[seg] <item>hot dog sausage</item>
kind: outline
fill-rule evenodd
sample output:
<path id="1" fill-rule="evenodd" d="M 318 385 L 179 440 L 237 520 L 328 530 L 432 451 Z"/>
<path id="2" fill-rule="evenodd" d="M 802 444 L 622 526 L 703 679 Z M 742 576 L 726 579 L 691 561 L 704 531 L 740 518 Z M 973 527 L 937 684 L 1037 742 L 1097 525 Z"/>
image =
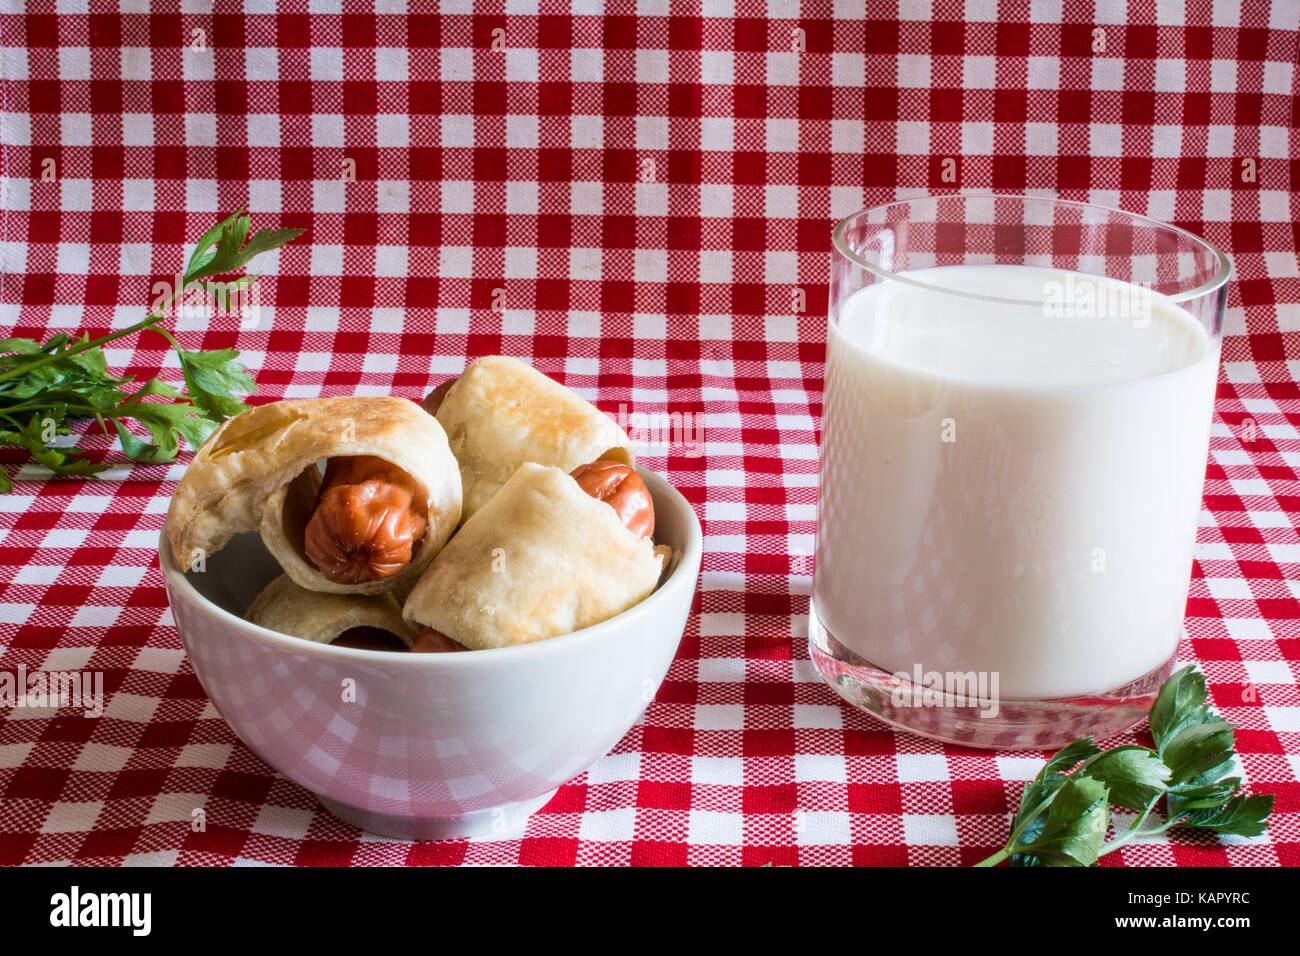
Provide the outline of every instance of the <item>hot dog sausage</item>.
<path id="1" fill-rule="evenodd" d="M 626 527 L 639 535 L 652 536 L 654 527 L 654 512 L 653 501 L 643 480 L 631 467 L 616 461 L 600 460 L 580 466 L 570 474 L 587 494 L 610 505 Z M 411 648 L 411 653 L 440 653 L 469 650 L 443 633 L 431 628 L 425 628 Z"/>
<path id="2" fill-rule="evenodd" d="M 404 652 L 409 650 L 401 639 L 389 631 L 373 627 L 355 627 L 346 631 L 330 642 L 332 645 L 358 649 L 397 652 Z"/>
<path id="3" fill-rule="evenodd" d="M 611 505 L 625 526 L 637 534 L 648 537 L 654 534 L 654 508 L 653 501 L 644 482 L 634 469 L 625 464 L 610 460 L 598 460 L 578 467 L 571 474 L 582 489 L 590 495 Z"/>
<path id="4" fill-rule="evenodd" d="M 410 649 L 411 653 L 438 653 L 468 651 L 467 648 L 438 631 L 431 628 L 425 628 Z"/>
<path id="5" fill-rule="evenodd" d="M 427 506 L 410 474 L 373 455 L 330 458 L 313 513 L 306 526 L 303 545 L 307 556 L 326 577 L 338 583 L 356 583 L 381 579 L 397 573 L 411 560 L 413 548 L 427 528 Z"/>
<path id="6" fill-rule="evenodd" d="M 459 378 L 453 377 L 439 385 L 425 397 L 421 404 L 422 408 L 431 415 L 436 415 L 447 393 Z"/>

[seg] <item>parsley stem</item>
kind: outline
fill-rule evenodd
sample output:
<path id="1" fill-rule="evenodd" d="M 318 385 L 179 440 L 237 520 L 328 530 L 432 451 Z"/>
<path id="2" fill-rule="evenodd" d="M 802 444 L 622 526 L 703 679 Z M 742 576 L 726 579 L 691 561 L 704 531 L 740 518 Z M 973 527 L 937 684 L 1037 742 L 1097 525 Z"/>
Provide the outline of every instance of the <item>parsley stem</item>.
<path id="1" fill-rule="evenodd" d="M 1141 836 L 1154 835 L 1163 831 L 1164 827 L 1141 831 L 1141 827 L 1148 817 L 1163 794 L 1161 793 L 1151 800 L 1137 818 L 1124 833 L 1114 840 L 1104 843 L 1097 853 L 1098 857 L 1103 856 L 1118 849 L 1136 837 Z"/>
<path id="2" fill-rule="evenodd" d="M 1003 848 L 987 858 L 975 864 L 973 866 L 977 868 L 984 867 L 994 867 L 1008 858 L 1014 852 L 1009 846 Z"/>
<path id="3" fill-rule="evenodd" d="M 152 312 L 143 320 L 128 327 L 108 334 L 94 340 L 89 340 L 77 343 L 66 349 L 54 352 L 28 363 L 21 363 L 0 374 L 0 383 L 19 376 L 23 376 L 40 367 L 101 346 L 112 341 L 155 326 L 165 319 L 168 306 L 180 295 L 180 290 L 174 290 L 156 311 Z"/>
<path id="4" fill-rule="evenodd" d="M 1159 798 L 1157 797 L 1122 836 L 1105 844 L 1099 852 L 1098 857 L 1107 854 L 1136 838 L 1158 836 L 1179 825 L 1186 818 L 1180 817 L 1166 820 L 1158 825 L 1145 829 L 1139 829 L 1150 813 Z"/>
<path id="5" fill-rule="evenodd" d="M 77 417 L 98 417 L 104 415 L 110 418 L 123 417 L 111 412 L 100 412 L 95 406 L 82 403 L 61 403 L 57 406 Z M 5 407 L 0 413 L 3 417 L 13 417 L 14 412 L 49 410 L 52 406 L 46 403 L 33 403 L 29 402 L 19 405 Z M 125 403 L 117 408 L 123 408 Z"/>

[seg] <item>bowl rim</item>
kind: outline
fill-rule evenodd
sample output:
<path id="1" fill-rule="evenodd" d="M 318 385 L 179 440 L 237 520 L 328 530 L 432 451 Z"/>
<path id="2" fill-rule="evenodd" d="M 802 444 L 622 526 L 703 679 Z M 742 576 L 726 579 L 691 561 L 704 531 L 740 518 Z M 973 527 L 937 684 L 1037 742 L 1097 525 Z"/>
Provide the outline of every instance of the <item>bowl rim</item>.
<path id="1" fill-rule="evenodd" d="M 636 469 L 657 501 L 666 500 L 686 518 L 686 541 L 667 578 L 646 598 L 632 607 L 602 622 L 556 637 L 524 644 L 459 653 L 401 655 L 388 651 L 343 647 L 309 641 L 254 624 L 213 602 L 200 593 L 174 562 L 164 526 L 159 532 L 159 563 L 168 587 L 169 607 L 173 587 L 189 602 L 214 615 L 233 631 L 288 652 L 362 664 L 390 663 L 397 666 L 438 669 L 467 666 L 485 666 L 508 662 L 511 658 L 550 653 L 600 640 L 638 618 L 656 614 L 668 603 L 682 599 L 681 591 L 686 590 L 685 599 L 689 601 L 694 593 L 703 551 L 703 536 L 699 518 L 689 501 L 663 477 L 638 465 Z M 173 609 L 173 624 L 179 629 Z M 689 578 L 683 571 L 692 568 Z"/>

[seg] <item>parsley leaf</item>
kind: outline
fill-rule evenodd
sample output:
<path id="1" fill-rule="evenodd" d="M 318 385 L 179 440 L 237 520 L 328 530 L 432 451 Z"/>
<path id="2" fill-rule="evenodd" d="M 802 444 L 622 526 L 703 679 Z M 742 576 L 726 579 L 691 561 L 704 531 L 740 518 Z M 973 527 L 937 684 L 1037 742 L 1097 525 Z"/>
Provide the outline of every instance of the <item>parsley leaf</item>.
<path id="1" fill-rule="evenodd" d="M 1076 739 L 1050 759 L 1031 783 L 1024 788 L 1016 816 L 1012 823 L 1012 835 L 997 860 L 1010 858 L 1013 865 L 1022 866 L 1047 865 L 1031 848 L 1041 844 L 1045 858 L 1060 858 L 1060 851 L 1055 848 L 1065 836 L 1066 821 L 1062 820 L 1060 809 L 1053 818 L 1050 811 L 1061 792 L 1070 784 L 1071 778 L 1063 773 L 1100 753 L 1091 737 Z"/>
<path id="2" fill-rule="evenodd" d="M 57 475 L 88 477 L 111 466 L 85 459 L 83 450 L 56 443 L 56 437 L 70 435 L 77 420 L 93 420 L 106 435 L 110 422 L 128 458 L 141 463 L 165 463 L 177 458 L 182 440 L 196 449 L 222 421 L 246 409 L 242 396 L 252 393 L 256 386 L 234 350 L 189 351 L 182 349 L 173 335 L 161 327 L 167 307 L 190 289 L 202 289 L 221 309 L 229 311 L 233 293 L 250 289 L 257 276 L 236 274 L 258 255 L 297 239 L 303 229 L 265 229 L 250 235 L 251 221 L 242 208 L 204 233 L 189 261 L 181 286 L 152 313 L 134 325 L 93 340 L 85 333 L 78 338 L 59 332 L 42 343 L 22 337 L 0 339 L 0 444 L 25 448 L 33 460 Z M 129 377 L 111 376 L 103 346 L 125 336 L 151 329 L 165 336 L 177 353 L 186 392 L 155 377 L 139 385 Z M 0 470 L 0 493 L 12 491 L 12 479 Z M 132 420 L 148 433 L 147 441 L 126 426 Z"/>
<path id="3" fill-rule="evenodd" d="M 1235 762 L 1235 725 L 1222 720 L 1206 704 L 1207 692 L 1204 677 L 1186 666 L 1170 678 L 1159 694 L 1151 716 L 1152 734 L 1163 762 L 1170 767 L 1173 781 L 1168 799 L 1166 828 L 1181 827 L 1196 828 L 1245 836 L 1254 836 L 1263 833 L 1274 802 L 1273 795 L 1248 796 L 1240 793 L 1241 778 L 1231 775 Z"/>
<path id="4" fill-rule="evenodd" d="M 1171 772 L 1159 756 L 1147 748 L 1135 745 L 1114 747 L 1103 752 L 1087 766 L 1087 775 L 1106 784 L 1109 789 L 1111 803 L 1126 809 L 1141 811 L 1167 791 Z"/>
<path id="5" fill-rule="evenodd" d="M 1264 832 L 1275 801 L 1273 796 L 1241 793 L 1241 777 L 1229 776 L 1236 762 L 1234 725 L 1221 719 L 1206 703 L 1207 691 L 1203 676 L 1188 665 L 1172 675 L 1161 688 L 1149 717 L 1155 749 L 1129 744 L 1100 751 L 1091 738 L 1079 738 L 1054 755 L 1024 791 L 1005 846 L 976 866 L 993 866 L 1005 860 L 1016 866 L 1087 866 L 1133 839 L 1156 835 L 1178 827 L 1203 829 L 1223 834 L 1258 836 Z M 1135 822 L 1109 842 L 1105 840 L 1111 805 L 1139 812 Z M 1162 798 L 1166 808 L 1164 821 L 1147 825 L 1147 821 Z"/>
<path id="6" fill-rule="evenodd" d="M 1220 806 L 1188 811 L 1184 806 L 1182 814 L 1174 826 L 1204 829 L 1223 834 L 1230 834 L 1249 837 L 1261 835 L 1267 828 L 1267 819 L 1271 814 L 1274 803 L 1274 795 L 1250 795 L 1240 794 L 1229 799 Z"/>
<path id="7" fill-rule="evenodd" d="M 1058 788 L 1048 810 L 1042 827 L 1031 842 L 1021 845 L 1018 851 L 1024 858 L 1015 861 L 1017 865 L 1088 866 L 1095 863 L 1108 826 L 1108 788 L 1100 781 L 1087 776 L 1069 778 Z"/>
<path id="8" fill-rule="evenodd" d="M 252 393 L 255 389 L 254 381 L 243 365 L 235 361 L 239 353 L 233 349 L 195 352 L 177 349 L 190 400 L 208 417 L 220 421 L 239 413 L 247 407 L 236 395 Z"/>

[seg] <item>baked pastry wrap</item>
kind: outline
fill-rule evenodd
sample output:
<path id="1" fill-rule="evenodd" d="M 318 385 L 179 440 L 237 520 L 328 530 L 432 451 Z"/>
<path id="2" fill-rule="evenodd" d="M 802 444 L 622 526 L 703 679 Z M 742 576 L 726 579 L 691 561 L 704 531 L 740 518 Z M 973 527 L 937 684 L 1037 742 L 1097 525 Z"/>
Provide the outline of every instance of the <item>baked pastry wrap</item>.
<path id="1" fill-rule="evenodd" d="M 247 621 L 276 631 L 316 643 L 330 643 L 352 628 L 361 627 L 377 628 L 393 633 L 409 647 L 414 641 L 416 634 L 403 619 L 400 606 L 391 593 L 372 595 L 334 594 L 311 591 L 301 587 L 286 574 L 273 579 L 255 599 L 244 616 Z"/>
<path id="2" fill-rule="evenodd" d="M 173 494 L 165 524 L 174 559 L 186 571 L 197 559 L 216 553 L 234 534 L 258 529 L 266 546 L 284 570 L 300 586 L 320 592 L 368 594 L 384 592 L 417 579 L 455 529 L 461 514 L 460 473 L 441 426 L 415 403 L 397 396 L 288 400 L 255 407 L 226 421 L 213 433 L 196 454 Z M 322 479 L 316 465 L 321 459 L 357 455 L 374 455 L 404 470 L 424 489 L 428 510 L 428 525 L 405 568 L 389 577 L 352 584 L 332 582 L 306 558 L 302 539 Z"/>
<path id="3" fill-rule="evenodd" d="M 605 414 L 571 390 L 517 359 L 501 356 L 483 357 L 469 364 L 444 397 L 436 413 L 460 467 L 464 502 L 462 521 L 473 515 L 508 481 L 522 463 L 530 462 L 557 467 L 567 473 L 580 465 L 603 457 L 634 465 L 633 444 L 624 430 Z"/>
<path id="4" fill-rule="evenodd" d="M 541 641 L 596 624 L 637 605 L 656 588 L 664 561 L 664 550 L 624 526 L 611 506 L 586 494 L 573 478 L 559 468 L 525 462 L 488 503 L 472 516 L 439 554 L 406 600 L 402 614 L 415 627 L 431 627 L 473 651 Z"/>

